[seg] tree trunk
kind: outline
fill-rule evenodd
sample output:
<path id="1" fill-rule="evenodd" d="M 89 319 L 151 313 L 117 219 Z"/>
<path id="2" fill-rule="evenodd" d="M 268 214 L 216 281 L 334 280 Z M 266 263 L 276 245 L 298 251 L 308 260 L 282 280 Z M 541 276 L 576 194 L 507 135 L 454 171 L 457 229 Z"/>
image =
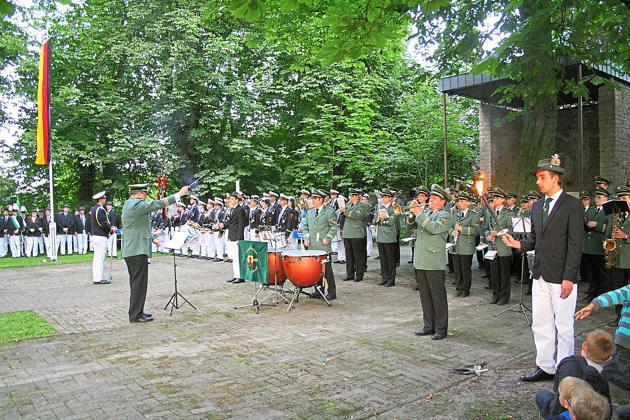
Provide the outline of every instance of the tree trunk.
<path id="1" fill-rule="evenodd" d="M 557 118 L 558 113 L 557 104 L 557 97 L 561 80 L 561 72 L 554 54 L 552 40 L 552 24 L 549 16 L 540 12 L 544 4 L 542 0 L 525 0 L 521 8 L 523 17 L 527 22 L 524 29 L 526 35 L 520 46 L 524 53 L 519 61 L 518 66 L 522 79 L 518 91 L 524 102 L 523 113 L 523 127 L 521 136 L 520 161 L 519 194 L 536 188 L 533 173 L 537 164 L 538 160 L 549 157 L 555 150 Z"/>

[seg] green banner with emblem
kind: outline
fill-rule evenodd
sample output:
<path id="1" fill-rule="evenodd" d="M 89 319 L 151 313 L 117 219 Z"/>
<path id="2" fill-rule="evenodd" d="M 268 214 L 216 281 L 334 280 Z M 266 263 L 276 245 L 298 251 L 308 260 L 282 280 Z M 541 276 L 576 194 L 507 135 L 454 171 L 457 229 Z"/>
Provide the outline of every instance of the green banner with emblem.
<path id="1" fill-rule="evenodd" d="M 264 284 L 267 284 L 268 270 L 267 247 L 267 242 L 251 241 L 238 241 L 238 251 L 239 265 L 241 278 L 247 281 L 251 281 Z"/>

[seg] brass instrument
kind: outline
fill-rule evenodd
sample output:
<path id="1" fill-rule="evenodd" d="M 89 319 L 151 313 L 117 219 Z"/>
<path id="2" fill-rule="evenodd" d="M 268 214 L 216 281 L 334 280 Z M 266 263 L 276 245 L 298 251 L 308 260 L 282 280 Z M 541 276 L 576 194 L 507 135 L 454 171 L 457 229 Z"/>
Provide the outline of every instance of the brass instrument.
<path id="1" fill-rule="evenodd" d="M 619 247 L 618 240 L 613 238 L 607 239 L 603 242 L 603 248 L 605 251 L 605 264 L 607 269 L 611 269 L 614 265 L 615 260 L 618 254 L 618 249 Z M 622 223 L 622 218 L 621 213 L 614 213 L 613 216 L 612 233 L 619 230 Z"/>
<path id="2" fill-rule="evenodd" d="M 186 224 L 201 233 L 207 233 L 211 231 L 212 230 L 205 227 L 203 227 L 198 223 L 191 220 L 188 220 Z"/>

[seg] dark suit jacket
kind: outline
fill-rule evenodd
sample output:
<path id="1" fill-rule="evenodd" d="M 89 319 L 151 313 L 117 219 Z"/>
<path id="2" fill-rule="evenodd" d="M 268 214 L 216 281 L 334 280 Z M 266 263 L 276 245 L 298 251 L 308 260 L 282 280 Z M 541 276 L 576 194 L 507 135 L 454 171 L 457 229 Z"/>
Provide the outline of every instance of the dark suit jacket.
<path id="1" fill-rule="evenodd" d="M 560 284 L 564 279 L 577 283 L 582 251 L 583 239 L 584 209 L 579 200 L 569 195 L 563 191 L 559 197 L 547 219 L 544 228 L 542 224 L 543 207 L 545 196 L 534 203 L 531 215 L 532 227 L 531 239 L 522 239 L 521 243 L 523 252 L 535 249 L 535 259 L 533 269 L 533 278 L 537 280 L 541 275 L 546 282 Z"/>
<path id="2" fill-rule="evenodd" d="M 226 227 L 228 231 L 228 240 L 233 241 L 244 240 L 244 229 L 248 224 L 247 215 L 245 209 L 240 205 L 238 205 L 232 209 L 230 218 L 227 223 Z"/>
<path id="3" fill-rule="evenodd" d="M 74 234 L 74 215 L 70 213 L 64 215 L 64 213 L 62 212 L 57 214 L 56 220 L 57 228 L 57 234 Z M 63 227 L 68 228 L 68 232 L 63 232 Z"/>

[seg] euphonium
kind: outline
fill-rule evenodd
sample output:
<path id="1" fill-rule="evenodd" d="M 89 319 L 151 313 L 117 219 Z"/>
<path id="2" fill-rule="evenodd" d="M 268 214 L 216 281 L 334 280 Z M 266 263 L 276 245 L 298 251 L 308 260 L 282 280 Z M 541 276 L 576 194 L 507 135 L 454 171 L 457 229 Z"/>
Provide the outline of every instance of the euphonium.
<path id="1" fill-rule="evenodd" d="M 605 264 L 607 269 L 611 269 L 614 265 L 614 263 L 618 253 L 618 243 L 616 239 L 612 238 L 610 239 L 606 239 L 603 243 L 603 247 L 605 251 Z M 621 225 L 621 213 L 615 213 L 613 216 L 613 221 L 612 228 L 611 232 L 613 233 L 619 229 Z"/>

